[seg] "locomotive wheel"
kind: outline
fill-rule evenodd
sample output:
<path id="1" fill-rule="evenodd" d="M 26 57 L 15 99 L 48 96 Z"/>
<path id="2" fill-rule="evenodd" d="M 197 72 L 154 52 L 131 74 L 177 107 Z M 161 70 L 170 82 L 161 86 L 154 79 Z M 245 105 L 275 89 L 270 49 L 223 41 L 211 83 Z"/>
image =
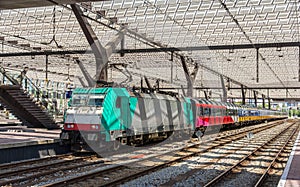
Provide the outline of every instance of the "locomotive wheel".
<path id="1" fill-rule="evenodd" d="M 203 133 L 203 136 L 207 128 L 207 126 L 203 126 L 199 128 L 199 131 Z"/>
<path id="2" fill-rule="evenodd" d="M 205 127 L 201 127 L 201 128 L 196 129 L 193 134 L 192 137 L 194 138 L 198 138 L 199 141 L 204 135 L 205 130 L 206 128 Z"/>
<path id="3" fill-rule="evenodd" d="M 116 151 L 120 149 L 120 142 L 116 140 L 113 142 L 113 150 Z"/>

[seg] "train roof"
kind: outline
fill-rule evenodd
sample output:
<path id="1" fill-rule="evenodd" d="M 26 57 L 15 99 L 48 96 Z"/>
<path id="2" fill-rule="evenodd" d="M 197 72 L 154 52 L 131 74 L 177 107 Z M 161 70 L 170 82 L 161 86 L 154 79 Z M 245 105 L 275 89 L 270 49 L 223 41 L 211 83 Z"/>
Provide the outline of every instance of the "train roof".
<path id="1" fill-rule="evenodd" d="M 127 92 L 126 88 L 116 88 L 108 87 L 105 87 L 101 88 L 76 88 L 73 90 L 73 94 L 106 94 L 110 92 L 114 92 L 119 96 L 124 96 L 128 97 L 129 95 L 128 90 Z"/>

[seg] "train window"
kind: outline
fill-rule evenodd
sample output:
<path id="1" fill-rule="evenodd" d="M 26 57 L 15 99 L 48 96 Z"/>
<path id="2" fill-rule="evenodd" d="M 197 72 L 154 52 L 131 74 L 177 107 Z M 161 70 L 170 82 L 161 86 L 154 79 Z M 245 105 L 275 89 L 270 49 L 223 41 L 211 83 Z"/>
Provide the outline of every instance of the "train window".
<path id="1" fill-rule="evenodd" d="M 215 109 L 213 108 L 209 108 L 210 114 L 208 115 L 213 116 L 214 116 L 215 112 Z"/>
<path id="2" fill-rule="evenodd" d="M 227 115 L 230 116 L 232 115 L 232 109 L 228 109 L 227 111 Z"/>
<path id="3" fill-rule="evenodd" d="M 90 95 L 88 99 L 88 106 L 102 106 L 103 104 L 104 99 L 104 95 Z"/>
<path id="4" fill-rule="evenodd" d="M 203 116 L 203 107 L 198 107 L 198 116 Z"/>
<path id="5" fill-rule="evenodd" d="M 72 98 L 72 106 L 85 106 L 87 101 L 87 96 L 85 95 L 74 95 Z"/>
<path id="6" fill-rule="evenodd" d="M 226 108 L 222 108 L 222 116 L 225 116 L 226 114 Z"/>
<path id="7" fill-rule="evenodd" d="M 244 110 L 240 109 L 242 110 L 238 110 L 238 115 L 240 116 L 244 116 Z"/>
<path id="8" fill-rule="evenodd" d="M 233 109 L 227 109 L 227 111 L 226 115 L 231 116 L 236 115 L 235 112 L 237 112 Z"/>
<path id="9" fill-rule="evenodd" d="M 102 98 L 90 98 L 88 104 L 90 106 L 102 106 L 103 104 L 104 99 Z"/>
<path id="10" fill-rule="evenodd" d="M 221 116 L 221 110 L 222 109 L 218 108 L 213 109 L 215 110 L 214 114 L 215 112 L 215 116 Z"/>
<path id="11" fill-rule="evenodd" d="M 210 114 L 210 108 L 203 108 L 203 116 L 209 116 Z"/>

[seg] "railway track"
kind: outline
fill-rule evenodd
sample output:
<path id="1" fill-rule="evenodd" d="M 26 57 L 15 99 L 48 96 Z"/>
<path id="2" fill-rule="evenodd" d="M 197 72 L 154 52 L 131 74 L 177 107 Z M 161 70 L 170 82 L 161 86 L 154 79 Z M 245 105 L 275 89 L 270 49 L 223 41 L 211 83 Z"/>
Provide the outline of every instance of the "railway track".
<path id="1" fill-rule="evenodd" d="M 295 133 L 299 131 L 298 129 L 289 137 L 288 141 L 285 140 L 286 136 L 281 135 L 282 132 L 287 131 L 286 127 L 288 127 L 289 132 L 296 129 L 294 127 L 290 129 L 290 126 L 297 125 L 292 123 L 284 128 L 273 129 L 269 129 L 269 132 L 256 134 L 258 135 L 248 140 L 246 139 L 228 144 L 222 148 L 213 150 L 211 152 L 201 155 L 203 157 L 188 161 L 191 162 L 196 162 L 188 166 L 192 169 L 167 181 L 159 185 L 164 186 L 181 186 L 185 184 L 201 186 L 255 186 L 255 182 L 250 184 L 245 182 L 256 178 L 258 182 L 260 176 L 261 178 L 258 186 L 276 186 L 284 169 L 289 154 L 292 148 L 296 137 Z M 275 137 L 283 139 L 281 143 L 284 144 L 285 148 L 277 148 L 278 145 L 273 145 L 273 149 L 269 149 L 267 146 L 272 142 L 272 138 L 275 142 Z M 235 181 L 234 175 L 225 175 L 233 171 L 236 173 L 239 171 L 243 172 L 253 166 L 251 171 L 248 170 L 248 175 L 244 175 Z M 227 178 L 227 183 L 223 182 L 218 182 L 218 176 Z M 255 156 L 254 161 L 245 165 L 250 160 L 246 157 L 250 155 Z M 232 169 L 237 165 L 246 166 L 237 170 Z M 264 168 L 269 168 L 266 170 L 260 170 L 264 164 Z M 259 169 L 262 175 L 258 174 Z M 242 162 L 244 159 L 245 163 Z"/>
<path id="2" fill-rule="evenodd" d="M 94 156 L 89 156 L 75 157 L 71 155 L 66 155 L 53 157 L 10 164 L 4 164 L 0 165 L 0 186 L 17 186 L 31 186 L 35 185 L 54 186 L 79 185 L 88 186 L 96 184 L 97 186 L 106 185 L 111 185 L 120 184 L 146 174 L 155 170 L 166 167 L 179 162 L 190 157 L 195 156 L 233 141 L 244 138 L 248 132 L 257 133 L 276 126 L 283 122 L 281 121 L 266 124 L 251 126 L 229 132 L 220 133 L 214 140 L 204 140 L 200 143 L 189 144 L 187 148 L 180 149 L 179 147 L 177 151 L 166 151 L 166 153 L 159 155 L 155 154 L 151 156 L 140 159 L 136 159 L 126 163 L 121 156 L 108 162 Z M 12 169 L 17 167 L 19 169 Z"/>
<path id="3" fill-rule="evenodd" d="M 216 138 L 215 140 L 206 142 L 205 144 L 200 144 L 192 145 L 179 151 L 168 152 L 164 154 L 143 159 L 125 164 L 120 164 L 119 166 L 117 161 L 112 166 L 105 169 L 101 169 L 97 171 L 93 171 L 79 176 L 73 177 L 60 181 L 46 185 L 47 186 L 64 186 L 68 185 L 73 186 L 90 186 L 94 185 L 99 186 L 107 186 L 121 184 L 160 169 L 174 164 L 191 157 L 196 156 L 200 154 L 233 141 L 244 138 L 248 132 L 257 133 L 280 124 L 283 122 L 276 122 L 265 126 L 259 127 L 250 128 L 242 133 L 240 132 L 234 135 L 232 134 L 223 135 Z"/>
<path id="4" fill-rule="evenodd" d="M 48 157 L 41 158 L 35 159 L 33 159 L 21 161 L 10 163 L 8 163 L 0 164 L 0 175 L 4 171 L 13 170 L 11 171 L 18 170 L 19 170 L 20 167 L 26 167 L 34 165 L 41 164 L 45 163 L 54 162 L 58 160 L 67 159 L 73 157 L 73 154 L 62 154 L 64 155 L 59 155 Z"/>
<path id="5" fill-rule="evenodd" d="M 0 166 L 1 170 L 0 175 L 0 186 L 7 186 L 15 184 L 22 185 L 26 184 L 28 186 L 31 181 L 39 177 L 48 175 L 52 174 L 56 172 L 61 172 L 91 165 L 102 164 L 104 161 L 100 159 L 95 155 L 87 156 L 75 156 L 71 154 L 67 155 L 64 155 L 33 160 L 16 163 L 10 164 L 4 164 Z"/>
<path id="6" fill-rule="evenodd" d="M 292 139 L 292 138 L 296 136 L 299 129 L 299 124 L 293 124 L 277 134 L 269 140 L 264 143 L 258 147 L 253 151 L 244 157 L 237 163 L 232 166 L 205 185 L 205 187 L 214 186 L 227 186 L 226 183 L 229 183 L 228 186 L 234 186 L 239 184 L 233 182 L 235 181 L 240 182 L 245 177 L 245 173 L 248 172 L 253 173 L 250 178 L 248 173 L 247 181 L 242 185 L 249 186 L 262 186 L 264 181 L 280 156 L 288 144 Z M 258 163 L 258 161 L 263 159 L 265 160 Z M 268 152 L 271 154 L 266 155 L 266 152 Z M 258 174 L 262 174 L 259 177 Z"/>

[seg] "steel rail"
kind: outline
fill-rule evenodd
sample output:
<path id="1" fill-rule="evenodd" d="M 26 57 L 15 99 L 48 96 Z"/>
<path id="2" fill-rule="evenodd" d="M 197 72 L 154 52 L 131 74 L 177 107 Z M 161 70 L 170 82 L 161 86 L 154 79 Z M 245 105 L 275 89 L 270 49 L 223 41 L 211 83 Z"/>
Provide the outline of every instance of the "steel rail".
<path id="1" fill-rule="evenodd" d="M 218 141 L 222 140 L 222 142 L 218 144 L 210 146 L 210 147 L 204 149 L 197 152 L 192 153 L 173 160 L 171 160 L 167 162 L 160 165 L 155 166 L 134 174 L 128 177 L 128 176 L 121 178 L 118 179 L 104 184 L 99 186 L 113 186 L 117 184 L 120 184 L 133 179 L 137 178 L 146 174 L 157 170 L 168 166 L 179 162 L 183 160 L 187 159 L 191 157 L 196 156 L 202 153 L 204 153 L 212 149 L 217 148 L 231 142 L 235 140 L 238 140 L 244 138 L 245 133 L 254 130 L 250 130 L 248 131 L 233 135 L 236 138 L 232 138 L 230 135 L 226 137 L 222 137 L 224 138 L 228 138 L 228 140 L 225 140 L 221 138 L 218 139 Z M 274 124 L 269 125 L 271 126 L 266 126 L 258 128 L 252 133 L 255 133 L 260 132 L 267 129 L 267 128 L 278 125 L 280 124 L 276 123 Z"/>
<path id="2" fill-rule="evenodd" d="M 3 169 L 7 169 L 11 167 L 17 167 L 17 166 L 29 164 L 41 162 L 53 159 L 58 159 L 70 156 L 72 156 L 72 154 L 62 154 L 64 155 L 59 155 L 47 157 L 31 160 L 26 160 L 13 163 L 8 163 L 0 164 L 0 171 L 3 167 Z"/>
<path id="3" fill-rule="evenodd" d="M 51 169 L 40 172 L 39 173 L 23 177 L 15 178 L 17 179 L 6 180 L 2 182 L 0 182 L 0 186 L 12 185 L 10 184 L 12 184 L 21 182 L 42 176 L 47 175 L 60 171 L 62 171 L 74 169 L 79 167 L 83 167 L 91 165 L 104 163 L 104 161 L 102 160 L 98 160 L 100 161 L 91 162 L 78 165 L 69 165 L 66 167 L 62 168 L 58 166 L 59 167 L 55 169 Z M 70 163 L 86 159 L 89 157 L 84 157 L 82 158 L 75 159 L 73 160 L 69 160 L 61 163 L 57 163 L 40 166 L 32 168 L 28 168 L 28 170 L 26 171 L 39 170 L 43 168 L 47 168 L 47 167 L 60 164 L 61 165 L 65 163 Z M 19 173 L 17 172 L 19 171 L 14 171 L 14 173 L 10 173 L 7 175 L 11 176 L 13 174 Z M 24 169 L 25 170 L 20 172 L 24 173 L 25 171 L 27 169 Z M 3 179 L 3 176 L 2 177 Z"/>
<path id="4" fill-rule="evenodd" d="M 59 160 L 56 162 L 52 163 L 42 164 L 40 165 L 27 168 L 23 168 L 16 170 L 11 170 L 6 172 L 0 173 L 0 178 L 6 177 L 8 176 L 15 175 L 17 173 L 22 173 L 36 170 L 47 167 L 52 166 L 54 166 L 62 164 L 66 164 L 70 162 L 74 162 L 86 159 L 88 159 L 88 156 L 87 158 L 81 157 L 82 158 L 77 158 L 69 160 Z"/>
<path id="5" fill-rule="evenodd" d="M 251 156 L 253 155 L 259 150 L 268 144 L 273 141 L 277 138 L 280 137 L 281 133 L 285 132 L 292 127 L 296 123 L 292 123 L 292 124 L 279 133 L 269 140 L 260 146 L 258 147 L 253 151 L 244 157 L 237 163 L 232 166 L 222 173 L 216 177 L 208 183 L 204 185 L 204 187 L 208 187 L 213 186 L 218 182 L 224 177 L 228 175 L 231 171 L 242 163 Z"/>
<path id="6" fill-rule="evenodd" d="M 275 157 L 270 164 L 263 174 L 260 178 L 255 185 L 255 187 L 263 186 L 262 185 L 263 183 L 268 174 L 268 173 L 270 170 L 274 165 L 276 161 L 282 152 L 289 142 L 293 137 L 299 129 L 299 125 L 298 124 L 298 128 L 294 130 L 290 136 L 288 138 L 282 147 L 278 152 Z"/>

